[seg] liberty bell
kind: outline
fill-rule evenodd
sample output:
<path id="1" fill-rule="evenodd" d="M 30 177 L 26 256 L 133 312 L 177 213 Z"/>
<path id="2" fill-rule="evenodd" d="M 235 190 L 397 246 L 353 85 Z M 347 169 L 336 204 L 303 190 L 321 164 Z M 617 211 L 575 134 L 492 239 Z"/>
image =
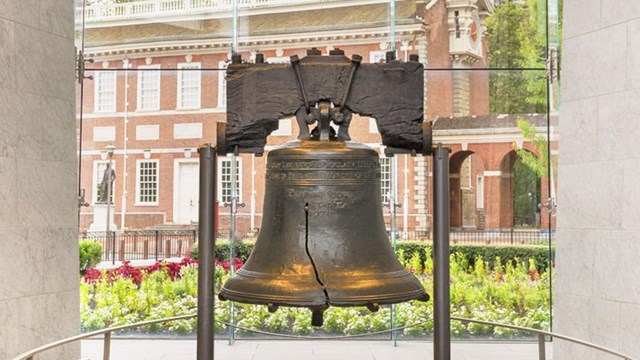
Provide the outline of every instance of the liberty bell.
<path id="1" fill-rule="evenodd" d="M 266 167 L 266 181 L 262 225 L 252 253 L 245 264 L 224 285 L 219 295 L 220 299 L 246 303 L 267 305 L 272 312 L 281 306 L 306 307 L 312 309 L 312 325 L 322 326 L 323 312 L 330 306 L 365 306 L 372 311 L 377 311 L 380 305 L 398 303 L 416 299 L 426 302 L 429 298 L 419 280 L 402 266 L 393 252 L 385 227 L 380 188 L 381 173 L 378 153 L 369 147 L 350 140 L 347 130 L 352 115 L 349 109 L 322 99 L 311 106 L 301 108 L 296 115 L 300 130 L 299 138 L 269 152 Z M 294 73 L 302 95 L 306 98 L 305 90 L 296 59 L 292 59 Z M 345 105 L 359 61 L 351 66 L 351 75 L 341 103 Z M 337 132 L 330 126 L 332 122 L 339 126 Z M 308 125 L 317 125 L 310 133 Z"/>

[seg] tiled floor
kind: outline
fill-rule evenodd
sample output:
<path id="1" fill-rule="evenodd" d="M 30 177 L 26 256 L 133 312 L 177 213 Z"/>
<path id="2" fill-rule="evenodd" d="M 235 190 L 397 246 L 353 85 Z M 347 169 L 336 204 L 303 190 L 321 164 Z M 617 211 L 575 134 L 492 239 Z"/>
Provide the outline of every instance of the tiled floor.
<path id="1" fill-rule="evenodd" d="M 320 341 L 240 340 L 230 346 L 226 341 L 215 341 L 215 360 L 222 360 L 380 360 L 402 360 L 433 359 L 433 344 L 429 342 L 401 341 L 394 347 L 390 341 Z M 195 340 L 122 340 L 114 339 L 112 345 L 111 360 L 169 360 L 195 359 L 196 345 Z M 461 342 L 453 342 L 452 347 L 452 360 L 538 360 L 537 343 Z M 81 342 L 83 360 L 102 360 L 102 340 L 86 340 Z M 546 359 L 552 359 L 549 354 Z"/>

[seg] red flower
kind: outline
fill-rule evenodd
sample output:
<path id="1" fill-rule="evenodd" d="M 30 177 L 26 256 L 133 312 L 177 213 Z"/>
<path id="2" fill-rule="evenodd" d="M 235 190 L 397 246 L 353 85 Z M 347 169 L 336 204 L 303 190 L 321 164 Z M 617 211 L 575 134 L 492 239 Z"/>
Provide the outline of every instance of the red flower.
<path id="1" fill-rule="evenodd" d="M 90 268 L 85 271 L 84 277 L 83 275 L 83 280 L 85 283 L 94 284 L 100 279 L 101 279 L 103 274 L 100 270 L 94 268 Z"/>

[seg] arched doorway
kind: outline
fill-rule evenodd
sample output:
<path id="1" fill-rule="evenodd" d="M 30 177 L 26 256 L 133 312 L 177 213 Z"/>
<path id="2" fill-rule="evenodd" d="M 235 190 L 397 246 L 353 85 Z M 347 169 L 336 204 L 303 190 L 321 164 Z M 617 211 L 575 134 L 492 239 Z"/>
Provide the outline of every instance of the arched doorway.
<path id="1" fill-rule="evenodd" d="M 450 206 L 451 228 L 458 229 L 483 229 L 485 220 L 484 217 L 484 177 L 483 179 L 484 165 L 482 160 L 478 155 L 471 151 L 459 151 L 451 156 L 450 161 Z"/>
<path id="2" fill-rule="evenodd" d="M 501 227 L 520 228 L 540 228 L 540 212 L 538 204 L 540 203 L 541 195 L 541 178 L 535 171 L 525 164 L 515 151 L 511 151 L 503 157 L 501 164 L 501 213 Z"/>

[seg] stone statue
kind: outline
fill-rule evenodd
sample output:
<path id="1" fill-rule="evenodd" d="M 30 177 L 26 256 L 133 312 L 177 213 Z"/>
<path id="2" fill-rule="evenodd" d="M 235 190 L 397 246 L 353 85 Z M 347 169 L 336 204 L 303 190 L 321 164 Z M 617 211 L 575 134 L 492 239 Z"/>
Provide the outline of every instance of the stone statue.
<path id="1" fill-rule="evenodd" d="M 97 199 L 97 203 L 102 204 L 107 204 L 107 200 L 109 196 L 108 192 L 110 187 L 112 194 L 113 192 L 113 184 L 116 176 L 115 171 L 111 168 L 110 164 L 107 164 L 107 167 L 104 172 L 103 178 L 99 186 L 98 190 Z"/>

